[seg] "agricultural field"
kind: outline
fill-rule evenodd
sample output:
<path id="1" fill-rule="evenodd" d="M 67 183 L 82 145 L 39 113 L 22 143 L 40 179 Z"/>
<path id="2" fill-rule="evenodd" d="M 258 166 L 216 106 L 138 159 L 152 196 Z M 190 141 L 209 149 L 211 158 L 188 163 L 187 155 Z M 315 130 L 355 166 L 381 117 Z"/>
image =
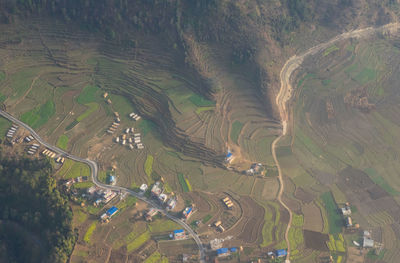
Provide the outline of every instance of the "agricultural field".
<path id="1" fill-rule="evenodd" d="M 293 105 L 293 128 L 290 134 L 282 143 L 277 152 L 284 170 L 289 176 L 295 187 L 291 187 L 296 198 L 292 198 L 291 207 L 296 211 L 300 208 L 304 216 L 304 230 L 305 246 L 316 250 L 323 254 L 327 248 L 337 261 L 351 262 L 346 253 L 353 254 L 347 243 L 352 243 L 354 231 L 344 227 L 344 219 L 339 210 L 347 201 L 351 205 L 353 223 L 371 231 L 376 242 L 383 242 L 384 247 L 400 237 L 395 234 L 399 226 L 395 220 L 400 214 L 400 208 L 398 201 L 400 182 L 398 177 L 400 140 L 397 135 L 400 131 L 399 121 L 400 109 L 397 93 L 398 73 L 399 39 L 396 35 L 386 36 L 377 35 L 367 41 L 351 40 L 340 42 L 306 59 L 301 70 L 297 74 L 295 84 L 297 88 Z M 317 237 L 321 232 L 329 235 L 321 236 L 317 238 L 325 241 L 327 247 L 320 247 L 311 240 L 313 236 Z M 385 228 L 387 232 L 383 235 L 381 228 Z M 387 260 L 382 256 L 382 262 L 392 262 Z M 395 246 L 389 245 L 389 251 Z"/>
<path id="2" fill-rule="evenodd" d="M 255 77 L 231 65 L 231 54 L 229 50 L 215 51 L 221 59 L 216 71 L 210 72 L 209 78 L 218 79 L 215 95 L 202 90 L 204 85 L 183 62 L 179 51 L 167 49 L 153 37 L 132 35 L 132 39 L 140 38 L 140 46 L 132 49 L 121 47 L 112 42 L 105 42 L 96 35 L 89 35 L 75 28 L 71 31 L 62 24 L 42 25 L 40 21 L 32 21 L 33 25 L 41 28 L 41 34 L 17 23 L 14 28 L 4 27 L 4 36 L 0 36 L 0 58 L 13 57 L 2 64 L 0 70 L 5 77 L 0 76 L 0 97 L 9 112 L 29 124 L 47 141 L 75 155 L 94 160 L 99 164 L 99 180 L 106 183 L 111 170 L 116 179 L 116 184 L 136 190 L 144 183 L 150 185 L 157 181 L 162 181 L 166 194 L 177 196 L 178 204 L 172 212 L 179 216 L 186 205 L 194 204 L 195 211 L 188 222 L 208 244 L 211 239 L 232 236 L 229 244 L 248 247 L 241 259 L 247 260 L 276 248 L 284 248 L 284 233 L 289 217 L 275 200 L 279 186 L 276 166 L 271 154 L 271 144 L 280 133 L 281 127 L 261 100 Z M 164 239 L 177 226 L 163 218 L 158 218 L 150 224 L 143 221 L 143 214 L 147 209 L 136 208 L 137 200 L 128 197 L 124 200 L 112 203 L 122 211 L 107 225 L 97 220 L 107 207 L 95 207 L 92 203 L 74 204 L 74 222 L 79 232 L 79 239 L 70 262 L 89 261 L 97 256 L 103 262 L 148 261 L 174 262 L 177 255 L 170 251 L 196 255 L 196 247 L 190 239 L 183 247 Z M 303 187 L 317 185 L 317 181 L 303 168 L 288 145 L 283 145 L 278 150 L 279 159 L 291 169 L 290 176 Z M 66 160 L 56 173 L 56 178 L 64 180 L 91 175 L 86 165 Z M 139 134 L 145 149 L 131 149 L 114 140 L 123 134 L 126 128 L 133 128 Z M 296 260 L 303 257 L 303 228 L 308 222 L 305 217 L 289 234 L 296 249 Z M 267 170 L 265 175 L 249 176 L 242 173 L 254 163 L 261 163 Z M 10 46 L 7 42 L 16 32 L 29 41 Z M 90 182 L 74 183 L 73 189 L 81 193 L 94 184 Z M 230 211 L 221 201 L 225 194 L 232 198 L 235 207 Z M 232 151 L 234 157 L 228 170 L 224 161 L 228 148 Z M 117 115 L 121 122 L 112 134 L 106 134 L 107 129 L 116 121 Z M 212 226 L 219 219 L 227 230 L 221 233 Z M 133 112 L 139 114 L 141 119 L 136 121 L 128 116 Z M 213 60 L 205 62 L 213 66 Z M 303 141 L 309 143 L 305 134 Z M 369 78 L 362 75 L 360 79 Z"/>

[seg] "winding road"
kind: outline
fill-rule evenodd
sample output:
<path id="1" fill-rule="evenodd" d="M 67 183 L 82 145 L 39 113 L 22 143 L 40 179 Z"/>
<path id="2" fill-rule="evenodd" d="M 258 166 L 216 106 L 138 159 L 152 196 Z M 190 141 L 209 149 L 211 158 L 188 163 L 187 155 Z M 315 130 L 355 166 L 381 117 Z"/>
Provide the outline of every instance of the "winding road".
<path id="1" fill-rule="evenodd" d="M 106 189 L 128 193 L 133 196 L 141 200 L 146 203 L 150 206 L 156 209 L 166 217 L 182 226 L 193 238 L 198 246 L 200 257 L 200 262 L 205 262 L 205 249 L 199 237 L 187 223 L 169 213 L 158 204 L 155 202 L 137 193 L 132 190 L 119 186 L 115 186 L 104 184 L 99 181 L 97 177 L 98 173 L 98 167 L 97 163 L 93 161 L 88 159 L 84 159 L 73 155 L 59 148 L 44 141 L 30 126 L 19 120 L 10 114 L 0 109 L 0 115 L 9 120 L 23 127 L 30 132 L 33 137 L 41 144 L 56 153 L 66 158 L 79 162 L 87 164 L 90 167 L 92 180 L 95 185 L 101 188 Z"/>
<path id="2" fill-rule="evenodd" d="M 289 116 L 288 103 L 291 98 L 293 93 L 293 89 L 290 83 L 293 72 L 300 67 L 306 57 L 317 53 L 328 48 L 336 42 L 350 38 L 361 38 L 370 36 L 378 32 L 394 32 L 400 28 L 400 23 L 395 22 L 378 27 L 371 27 L 350 31 L 339 35 L 326 42 L 317 45 L 307 50 L 300 55 L 295 55 L 286 61 L 280 73 L 281 86 L 278 94 L 276 98 L 276 102 L 280 115 L 282 126 L 282 134 L 276 138 L 271 145 L 273 158 L 278 170 L 278 178 L 280 186 L 277 196 L 277 201 L 289 212 L 289 219 L 285 234 L 285 241 L 287 245 L 287 250 L 286 263 L 290 262 L 290 252 L 291 252 L 289 239 L 288 237 L 292 222 L 292 210 L 282 201 L 282 197 L 284 190 L 283 174 L 278 160 L 276 154 L 276 149 L 279 142 L 287 133 L 288 131 Z"/>
<path id="3" fill-rule="evenodd" d="M 300 55 L 296 55 L 287 60 L 280 73 L 281 87 L 276 99 L 276 103 L 279 111 L 282 125 L 282 133 L 272 142 L 272 154 L 279 173 L 278 178 L 280 186 L 277 197 L 278 202 L 289 212 L 289 219 L 285 234 L 285 240 L 287 244 L 287 253 L 286 262 L 290 262 L 290 245 L 288 236 L 292 222 L 292 211 L 282 200 L 282 196 L 284 192 L 284 187 L 283 174 L 278 160 L 276 154 L 276 149 L 279 142 L 287 133 L 289 120 L 288 101 L 292 98 L 293 89 L 290 84 L 291 76 L 295 70 L 299 68 L 306 57 L 310 55 L 314 55 L 335 43 L 335 42 L 350 38 L 357 38 L 366 37 L 380 31 L 393 31 L 399 29 L 400 23 L 392 23 L 377 28 L 371 27 L 352 31 L 341 34 L 330 40 L 309 49 Z M 171 220 L 181 225 L 194 239 L 199 249 L 200 258 L 200 262 L 205 262 L 205 249 L 199 237 L 186 222 L 172 215 L 155 202 L 127 188 L 119 186 L 106 185 L 98 181 L 98 166 L 96 162 L 88 159 L 84 159 L 73 155 L 57 147 L 46 142 L 29 126 L 3 110 L 0 110 L 0 115 L 9 120 L 23 127 L 30 132 L 37 141 L 49 149 L 66 158 L 89 165 L 91 171 L 91 175 L 93 183 L 100 188 L 129 193 L 131 195 L 141 200 L 157 210 Z"/>

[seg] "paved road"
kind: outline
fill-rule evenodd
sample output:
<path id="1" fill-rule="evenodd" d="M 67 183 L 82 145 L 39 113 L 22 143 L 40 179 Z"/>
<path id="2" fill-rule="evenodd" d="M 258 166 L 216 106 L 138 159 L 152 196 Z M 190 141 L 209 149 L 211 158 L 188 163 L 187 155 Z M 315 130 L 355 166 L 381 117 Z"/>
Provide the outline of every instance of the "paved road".
<path id="1" fill-rule="evenodd" d="M 306 57 L 310 55 L 314 55 L 329 47 L 339 41 L 351 38 L 358 38 L 367 37 L 378 32 L 396 32 L 400 27 L 400 23 L 392 23 L 379 27 L 371 27 L 355 30 L 341 34 L 328 41 L 315 46 L 302 53 L 301 55 L 295 55 L 286 61 L 280 73 L 281 87 L 279 92 L 276 98 L 276 102 L 280 115 L 282 126 L 283 127 L 281 135 L 274 140 L 272 144 L 272 154 L 278 169 L 280 188 L 277 197 L 278 202 L 289 212 L 289 219 L 287 228 L 285 232 L 285 239 L 288 248 L 287 253 L 286 262 L 290 262 L 290 244 L 288 236 L 292 221 L 292 211 L 282 200 L 282 195 L 284 191 L 284 185 L 282 172 L 276 154 L 276 147 L 280 140 L 287 134 L 288 130 L 289 117 L 288 102 L 292 98 L 293 89 L 290 83 L 292 73 L 300 67 Z"/>
<path id="2" fill-rule="evenodd" d="M 101 188 L 106 189 L 124 192 L 128 193 L 132 195 L 146 203 L 150 206 L 156 209 L 165 216 L 171 220 L 179 224 L 192 236 L 196 243 L 199 249 L 200 257 L 200 262 L 205 262 L 205 249 L 199 237 L 198 236 L 187 223 L 169 213 L 157 203 L 129 189 L 119 186 L 115 186 L 104 184 L 99 181 L 97 177 L 98 173 L 98 167 L 97 163 L 93 161 L 88 159 L 84 159 L 73 155 L 57 147 L 46 142 L 29 126 L 8 113 L 0 109 L 0 115 L 9 120 L 23 127 L 30 132 L 35 139 L 40 143 L 49 149 L 58 154 L 66 158 L 79 162 L 85 163 L 90 167 L 92 180 L 95 185 Z"/>

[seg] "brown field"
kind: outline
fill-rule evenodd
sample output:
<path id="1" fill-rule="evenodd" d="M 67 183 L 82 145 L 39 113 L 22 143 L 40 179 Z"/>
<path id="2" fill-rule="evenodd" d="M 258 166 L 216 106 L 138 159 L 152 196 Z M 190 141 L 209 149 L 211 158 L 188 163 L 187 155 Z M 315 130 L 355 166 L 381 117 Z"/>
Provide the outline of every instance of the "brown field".
<path id="1" fill-rule="evenodd" d="M 323 233 L 307 230 L 305 230 L 303 231 L 304 235 L 305 245 L 306 247 L 314 250 L 323 251 L 328 251 L 328 247 L 326 246 L 325 242 L 329 240 L 329 236 L 326 234 L 321 234 Z"/>
<path id="2" fill-rule="evenodd" d="M 300 200 L 304 203 L 307 204 L 311 202 L 315 199 L 315 196 L 307 191 L 300 187 L 297 187 L 295 193 L 294 193 L 296 198 Z"/>
<path id="3" fill-rule="evenodd" d="M 310 204 L 305 204 L 302 208 L 302 213 L 304 216 L 304 227 L 303 225 L 304 230 L 316 231 L 317 232 L 322 232 L 324 227 L 323 225 L 323 221 L 320 209 L 318 206 L 313 203 L 308 203 Z"/>
<path id="4" fill-rule="evenodd" d="M 239 240 L 241 240 L 246 243 L 255 243 L 260 242 L 261 236 L 261 232 L 263 225 L 264 209 L 259 205 L 255 201 L 249 197 L 241 197 L 239 201 L 241 206 L 243 210 L 243 216 L 233 228 L 225 233 L 230 235 L 237 236 Z"/>

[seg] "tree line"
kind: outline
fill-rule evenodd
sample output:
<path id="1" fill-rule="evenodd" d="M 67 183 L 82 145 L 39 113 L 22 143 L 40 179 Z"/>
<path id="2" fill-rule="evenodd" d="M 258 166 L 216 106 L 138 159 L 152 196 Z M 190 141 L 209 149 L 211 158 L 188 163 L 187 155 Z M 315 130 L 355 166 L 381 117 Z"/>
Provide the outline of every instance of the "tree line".
<path id="1" fill-rule="evenodd" d="M 16 159 L 7 157 L 0 150 L 0 262 L 65 262 L 72 251 L 77 236 L 72 229 L 72 212 L 68 204 L 68 199 L 59 192 L 55 180 L 52 176 L 54 170 L 48 160 L 31 160 L 26 158 Z"/>

